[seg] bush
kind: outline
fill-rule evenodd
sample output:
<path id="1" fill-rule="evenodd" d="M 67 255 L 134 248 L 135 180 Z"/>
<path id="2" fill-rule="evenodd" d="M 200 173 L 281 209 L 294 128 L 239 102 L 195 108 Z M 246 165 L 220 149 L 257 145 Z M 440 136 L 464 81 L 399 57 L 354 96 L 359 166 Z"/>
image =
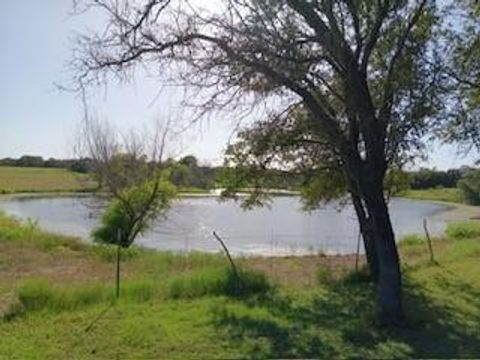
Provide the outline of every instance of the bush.
<path id="1" fill-rule="evenodd" d="M 230 268 L 217 268 L 193 273 L 176 278 L 170 283 L 169 290 L 169 296 L 173 298 L 192 298 L 210 295 L 245 296 L 267 292 L 271 287 L 266 276 L 262 273 L 250 271 L 239 271 L 240 283 L 238 281 L 232 269 Z"/>
<path id="2" fill-rule="evenodd" d="M 467 221 L 465 222 L 457 222 L 448 224 L 446 231 L 447 237 L 454 239 L 466 239 L 480 237 L 480 221 Z"/>

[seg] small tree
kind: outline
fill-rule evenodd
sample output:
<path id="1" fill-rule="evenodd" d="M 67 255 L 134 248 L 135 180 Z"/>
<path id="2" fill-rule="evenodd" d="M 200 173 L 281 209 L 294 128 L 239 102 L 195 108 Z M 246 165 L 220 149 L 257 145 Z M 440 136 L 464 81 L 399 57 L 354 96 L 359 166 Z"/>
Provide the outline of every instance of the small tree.
<path id="1" fill-rule="evenodd" d="M 87 119 L 84 124 L 80 143 L 78 148 L 92 159 L 95 174 L 109 198 L 108 204 L 102 216 L 100 225 L 91 232 L 95 242 L 117 245 L 116 282 L 116 294 L 118 299 L 120 292 L 120 266 L 121 248 L 129 248 L 138 236 L 149 229 L 159 217 L 165 216 L 167 211 L 176 192 L 175 187 L 168 181 L 169 173 L 168 167 L 162 165 L 162 157 L 168 131 L 159 127 L 153 132 L 153 136 L 131 132 L 128 136 L 120 136 L 110 125 Z"/>
<path id="2" fill-rule="evenodd" d="M 111 200 L 102 216 L 101 225 L 95 229 L 92 233 L 94 240 L 101 243 L 114 244 L 127 248 L 133 243 L 137 235 L 149 229 L 155 220 L 165 215 L 175 194 L 175 187 L 168 181 L 162 179 L 158 181 L 154 180 L 147 180 L 140 184 L 129 187 L 121 191 L 122 201 L 117 196 Z"/>

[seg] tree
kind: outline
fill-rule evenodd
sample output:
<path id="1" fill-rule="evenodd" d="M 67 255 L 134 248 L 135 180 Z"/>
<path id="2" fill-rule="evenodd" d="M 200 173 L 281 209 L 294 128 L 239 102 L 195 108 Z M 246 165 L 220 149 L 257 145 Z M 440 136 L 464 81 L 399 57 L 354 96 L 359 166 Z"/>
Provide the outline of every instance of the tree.
<path id="1" fill-rule="evenodd" d="M 410 177 L 410 181 L 412 189 L 424 189 L 440 187 L 453 188 L 457 186 L 457 181 L 462 177 L 462 171 L 459 169 L 450 169 L 446 171 L 441 171 L 433 169 L 421 168 L 417 171 L 409 173 Z"/>
<path id="2" fill-rule="evenodd" d="M 19 158 L 17 162 L 17 166 L 32 167 L 42 167 L 44 166 L 44 162 L 43 158 L 39 156 L 25 155 L 20 158 Z"/>
<path id="3" fill-rule="evenodd" d="M 175 187 L 167 180 L 169 176 L 168 169 L 162 166 L 161 162 L 168 129 L 157 128 L 150 137 L 146 135 L 141 136 L 133 132 L 126 136 L 120 136 L 112 126 L 86 118 L 77 150 L 86 154 L 91 160 L 94 172 L 96 176 L 109 198 L 109 202 L 102 216 L 100 225 L 92 231 L 92 236 L 95 242 L 117 245 L 117 298 L 120 293 L 120 260 L 121 248 L 129 248 L 138 235 L 143 233 L 149 229 L 159 217 L 165 216 L 176 191 Z"/>
<path id="4" fill-rule="evenodd" d="M 171 175 L 171 179 L 174 184 L 180 187 L 187 187 L 191 186 L 193 176 L 191 168 L 184 164 L 180 163 L 177 163 L 173 168 Z"/>
<path id="5" fill-rule="evenodd" d="M 190 168 L 194 168 L 198 167 L 198 161 L 196 157 L 192 155 L 187 155 L 179 160 L 179 163 L 186 166 Z"/>
<path id="6" fill-rule="evenodd" d="M 480 3 L 475 0 L 459 0 L 452 3 L 447 1 L 448 6 L 454 6 L 454 11 L 451 19 L 446 19 L 442 32 L 444 48 L 443 52 L 447 54 L 443 69 L 444 77 L 448 80 L 446 84 L 446 90 L 444 102 L 448 104 L 450 115 L 446 124 L 442 124 L 441 133 L 447 141 L 462 144 L 467 151 L 473 149 L 480 150 L 480 104 Z M 452 21 L 448 20 L 452 20 L 456 23 L 452 26 Z"/>
<path id="7" fill-rule="evenodd" d="M 246 102 L 253 106 L 264 103 L 270 109 L 267 117 L 239 136 L 245 140 L 233 156 L 242 161 L 237 164 L 256 176 L 263 170 L 281 163 L 283 167 L 309 169 L 312 186 L 329 187 L 336 193 L 349 192 L 359 221 L 370 270 L 377 284 L 380 318 L 387 323 L 397 323 L 403 317 L 400 267 L 394 234 L 384 193 L 384 177 L 390 167 L 397 167 L 422 146 L 421 138 L 429 128 L 430 122 L 439 108 L 436 95 L 438 57 L 431 43 L 438 18 L 433 0 L 332 1 L 284 0 L 224 0 L 214 12 L 199 10 L 192 1 L 178 2 L 167 0 L 132 1 L 86 0 L 82 5 L 106 10 L 107 20 L 105 31 L 80 37 L 73 63 L 79 90 L 107 79 L 109 73 L 127 79 L 138 64 L 174 67 L 171 75 L 184 84 L 204 91 L 208 98 L 203 104 L 203 110 L 237 108 Z M 310 205 L 316 205 L 330 193 L 316 190 Z"/>
<path id="8" fill-rule="evenodd" d="M 458 183 L 458 186 L 462 193 L 466 202 L 472 205 L 480 205 L 480 170 L 472 170 L 467 172 Z"/>

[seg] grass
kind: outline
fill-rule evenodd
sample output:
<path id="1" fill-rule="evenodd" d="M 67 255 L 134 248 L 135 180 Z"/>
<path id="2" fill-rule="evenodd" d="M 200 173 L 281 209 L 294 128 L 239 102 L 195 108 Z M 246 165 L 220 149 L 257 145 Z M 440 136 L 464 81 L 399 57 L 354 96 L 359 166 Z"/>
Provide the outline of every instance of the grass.
<path id="1" fill-rule="evenodd" d="M 375 325 L 374 289 L 364 271 L 352 272 L 354 258 L 315 257 L 262 259 L 254 258 L 237 259 L 247 296 L 237 296 L 237 283 L 223 255 L 198 253 L 186 255 L 133 248 L 125 252 L 122 267 L 122 297 L 113 305 L 114 249 L 82 243 L 78 240 L 45 233 L 33 224 L 22 224 L 0 213 L 0 311 L 4 314 L 0 324 L 0 358 L 38 359 L 91 358 L 111 359 L 120 358 L 188 359 L 289 358 L 480 358 L 480 240 L 479 223 L 473 222 L 450 224 L 445 237 L 434 239 L 433 244 L 437 264 L 430 263 L 425 240 L 419 237 L 408 237 L 399 246 L 404 274 L 404 298 L 407 317 L 405 325 L 399 328 L 383 328 Z"/>
<path id="2" fill-rule="evenodd" d="M 453 223 L 449 225 L 446 231 L 447 236 L 452 239 L 463 239 L 480 238 L 480 221 L 466 221 L 460 222 Z"/>
<path id="3" fill-rule="evenodd" d="M 413 246 L 423 244 L 425 243 L 425 239 L 423 238 L 419 235 L 413 234 L 415 235 L 408 235 L 401 239 L 401 246 Z"/>
<path id="4" fill-rule="evenodd" d="M 96 188 L 96 183 L 90 179 L 88 175 L 77 173 L 64 169 L 24 167 L 20 167 L 0 166 L 0 193 L 37 192 L 78 192 L 91 191 Z"/>
<path id="5" fill-rule="evenodd" d="M 252 271 L 240 271 L 238 275 L 233 272 L 231 268 L 225 267 L 216 269 L 214 268 L 181 276 L 174 279 L 169 286 L 169 295 L 173 298 L 192 298 L 211 295 L 224 295 L 236 297 L 243 297 L 254 294 L 260 294 L 268 292 L 271 288 L 268 280 L 264 274 Z"/>
<path id="6" fill-rule="evenodd" d="M 412 199 L 425 200 L 439 201 L 457 203 L 465 203 L 460 189 L 456 188 L 430 188 L 432 189 L 416 190 L 408 190 L 401 193 L 399 196 Z"/>
<path id="7" fill-rule="evenodd" d="M 99 283 L 89 284 L 82 284 L 74 287 L 52 284 L 45 278 L 41 279 L 30 279 L 21 283 L 17 289 L 18 302 L 13 304 L 4 316 L 5 319 L 10 321 L 18 317 L 38 311 L 45 311 L 51 313 L 58 313 L 64 311 L 72 311 L 94 305 L 111 304 L 116 301 L 114 286 L 105 286 Z M 154 283 L 146 281 L 128 281 L 121 287 L 121 299 L 130 302 L 145 302 L 151 300 L 156 294 L 156 287 Z"/>

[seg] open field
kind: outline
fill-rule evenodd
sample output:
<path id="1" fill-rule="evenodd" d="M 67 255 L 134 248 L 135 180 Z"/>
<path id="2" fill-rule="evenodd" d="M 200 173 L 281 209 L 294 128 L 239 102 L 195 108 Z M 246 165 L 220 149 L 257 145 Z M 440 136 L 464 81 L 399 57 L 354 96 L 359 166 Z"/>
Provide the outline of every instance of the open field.
<path id="1" fill-rule="evenodd" d="M 91 191 L 96 188 L 96 183 L 90 179 L 88 175 L 73 172 L 66 169 L 41 168 L 0 166 L 0 193 L 31 192 L 71 192 Z"/>
<path id="2" fill-rule="evenodd" d="M 456 188 L 430 188 L 432 189 L 418 190 L 408 190 L 401 193 L 400 196 L 407 198 L 421 200 L 427 200 L 447 202 L 456 203 L 465 203 L 461 193 L 460 189 Z"/>
<path id="3" fill-rule="evenodd" d="M 67 169 L 45 168 L 24 167 L 0 166 L 0 194 L 21 193 L 51 193 L 88 192 L 97 190 L 97 184 L 88 174 L 84 174 L 73 172 Z M 204 196 L 210 194 L 209 190 L 191 187 L 186 187 L 178 189 L 180 195 L 191 196 Z"/>
<path id="4" fill-rule="evenodd" d="M 430 263 L 424 238 L 410 236 L 400 247 L 404 272 L 406 321 L 401 329 L 389 329 L 375 326 L 373 289 L 362 273 L 354 274 L 354 257 L 326 257 L 250 258 L 236 260 L 242 271 L 244 296 L 233 291 L 231 273 L 223 256 L 198 253 L 184 255 L 133 248 L 124 253 L 122 295 L 118 302 L 113 302 L 113 283 L 115 248 L 89 245 L 75 239 L 42 232 L 34 223 L 21 224 L 4 215 L 0 215 L 0 338 L 0 358 L 32 359 L 37 358 L 61 359 L 68 358 L 134 359 L 141 358 L 183 359 L 194 358 L 357 358 L 480 357 L 480 222 L 452 225 L 448 230 L 449 238 L 436 239 L 433 243 L 437 264 Z"/>

